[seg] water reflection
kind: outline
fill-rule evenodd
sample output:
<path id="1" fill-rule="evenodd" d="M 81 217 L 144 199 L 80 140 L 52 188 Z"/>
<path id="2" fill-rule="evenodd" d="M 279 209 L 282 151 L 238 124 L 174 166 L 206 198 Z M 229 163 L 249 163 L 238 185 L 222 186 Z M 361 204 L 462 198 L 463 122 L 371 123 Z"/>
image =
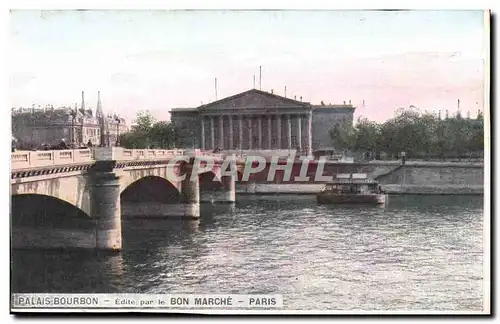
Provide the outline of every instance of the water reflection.
<path id="1" fill-rule="evenodd" d="M 238 200 L 236 204 L 203 204 L 201 208 L 202 218 L 197 220 L 172 219 L 168 220 L 128 219 L 123 222 L 123 251 L 115 255 L 58 253 L 21 251 L 13 253 L 13 285 L 15 291 L 80 292 L 193 293 L 283 293 L 286 309 L 480 309 L 482 300 L 482 198 L 471 196 L 391 196 L 385 208 L 318 205 L 314 196 L 285 195 L 280 196 L 247 196 Z"/>
<path id="2" fill-rule="evenodd" d="M 91 291 L 97 293 L 118 292 L 122 290 L 127 281 L 125 274 L 123 255 L 81 250 L 68 250 L 64 251 L 52 250 L 41 250 L 37 251 L 23 250 L 17 250 L 12 253 L 12 281 L 13 291 L 31 293 L 53 292 L 68 293 L 83 293 Z"/>

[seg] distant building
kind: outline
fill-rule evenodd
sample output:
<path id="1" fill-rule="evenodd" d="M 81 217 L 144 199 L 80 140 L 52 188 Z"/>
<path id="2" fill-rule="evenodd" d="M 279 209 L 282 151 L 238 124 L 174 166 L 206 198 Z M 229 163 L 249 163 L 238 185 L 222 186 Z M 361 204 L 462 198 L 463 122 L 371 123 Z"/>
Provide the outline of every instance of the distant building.
<path id="1" fill-rule="evenodd" d="M 217 101 L 194 108 L 172 108 L 171 113 L 171 120 L 177 128 L 180 140 L 177 147 L 199 147 L 203 149 L 240 150 L 273 150 L 294 149 L 304 153 L 333 146 L 329 132 L 335 125 L 343 121 L 347 122 L 352 125 L 355 108 L 351 104 L 333 105 L 315 105 L 299 100 L 287 98 L 263 91 L 253 89 Z"/>
<path id="2" fill-rule="evenodd" d="M 108 146 L 116 146 L 117 142 L 117 139 L 120 134 L 123 134 L 130 131 L 130 130 L 126 123 L 126 119 L 112 115 L 108 115 L 107 118 L 107 126 L 108 130 L 109 144 Z"/>
<path id="3" fill-rule="evenodd" d="M 39 147 L 43 144 L 56 145 L 64 139 L 67 144 L 72 144 L 77 147 L 85 145 L 90 141 L 93 146 L 115 146 L 118 131 L 121 134 L 129 130 L 124 119 L 114 117 L 109 115 L 105 116 L 103 112 L 100 97 L 100 93 L 98 93 L 98 102 L 95 114 L 92 109 L 85 109 L 84 93 L 82 91 L 82 102 L 80 108 L 64 107 L 54 108 L 53 106 L 35 109 L 36 107 L 12 109 L 12 135 L 16 138 L 18 147 L 23 148 L 35 148 Z"/>

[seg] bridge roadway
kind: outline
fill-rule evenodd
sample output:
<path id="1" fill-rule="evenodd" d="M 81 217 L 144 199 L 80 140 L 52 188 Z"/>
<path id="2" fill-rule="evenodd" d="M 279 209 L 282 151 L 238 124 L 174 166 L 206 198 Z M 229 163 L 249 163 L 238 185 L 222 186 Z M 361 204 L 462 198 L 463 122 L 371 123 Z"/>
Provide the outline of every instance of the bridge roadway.
<path id="1" fill-rule="evenodd" d="M 95 148 L 81 150 L 37 151 L 20 151 L 12 153 L 11 172 L 11 192 L 12 198 L 29 195 L 48 196 L 69 204 L 77 208 L 90 218 L 95 227 L 85 233 L 78 230 L 62 230 L 55 229 L 49 233 L 45 230 L 20 226 L 13 226 L 13 234 L 16 238 L 13 247 L 79 247 L 109 250 L 120 250 L 122 246 L 121 227 L 121 205 L 120 197 L 135 185 L 147 188 L 159 183 L 169 191 L 165 193 L 178 199 L 163 208 L 163 216 L 176 216 L 196 219 L 200 217 L 200 183 L 209 190 L 217 189 L 217 195 L 209 197 L 211 201 L 235 203 L 235 176 L 220 176 L 224 155 L 204 152 L 199 150 L 132 150 L 120 148 Z M 126 207 L 140 214 L 151 203 L 132 202 Z M 196 170 L 193 164 L 196 157 L 201 157 L 206 163 Z M 191 176 L 193 172 L 198 172 L 198 176 Z M 184 180 L 180 179 L 181 175 L 186 175 Z"/>

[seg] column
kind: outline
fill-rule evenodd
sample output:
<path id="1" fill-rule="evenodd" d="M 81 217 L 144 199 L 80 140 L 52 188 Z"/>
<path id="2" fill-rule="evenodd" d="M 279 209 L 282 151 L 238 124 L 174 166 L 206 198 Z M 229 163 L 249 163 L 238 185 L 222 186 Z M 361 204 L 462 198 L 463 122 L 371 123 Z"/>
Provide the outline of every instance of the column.
<path id="1" fill-rule="evenodd" d="M 249 144 L 249 148 L 251 151 L 252 147 L 252 136 L 253 138 L 252 131 L 252 116 L 249 116 L 248 121 L 248 132 L 249 140 L 248 138 Z"/>
<path id="2" fill-rule="evenodd" d="M 277 149 L 281 149 L 282 148 L 281 145 L 281 115 L 276 115 L 277 121 L 277 137 L 278 145 Z"/>
<path id="3" fill-rule="evenodd" d="M 268 115 L 268 134 L 267 145 L 267 149 L 271 150 L 272 148 L 272 120 L 271 115 Z"/>
<path id="4" fill-rule="evenodd" d="M 219 117 L 219 149 L 224 149 L 224 140 L 223 123 L 223 115 L 222 115 L 220 116 Z"/>
<path id="5" fill-rule="evenodd" d="M 262 149 L 262 116 L 258 116 L 258 145 L 257 149 Z"/>
<path id="6" fill-rule="evenodd" d="M 205 133 L 204 120 L 205 120 L 204 116 L 201 116 L 201 149 L 204 150 L 205 150 Z"/>
<path id="7" fill-rule="evenodd" d="M 233 142 L 233 116 L 231 115 L 229 115 L 229 145 L 228 149 L 232 150 L 234 149 Z"/>
<path id="8" fill-rule="evenodd" d="M 95 221 L 96 226 L 95 247 L 97 249 L 116 251 L 122 250 L 121 218 L 120 189 L 119 177 L 113 172 L 115 161 L 96 161 L 94 165 L 96 171 L 90 171 L 89 175 L 90 215 Z"/>
<path id="9" fill-rule="evenodd" d="M 193 161 L 189 162 L 191 163 L 187 163 L 182 166 L 182 171 L 181 173 L 186 175 L 185 179 L 181 182 L 181 193 L 183 208 L 183 216 L 187 218 L 191 218 L 196 219 L 200 217 L 200 198 L 199 179 L 197 174 L 191 180 L 191 175 L 193 171 Z"/>
<path id="10" fill-rule="evenodd" d="M 288 114 L 286 115 L 287 123 L 287 135 L 288 145 L 288 149 L 290 149 L 292 148 L 291 135 L 291 118 L 290 114 Z"/>
<path id="11" fill-rule="evenodd" d="M 238 119 L 239 125 L 239 150 L 242 150 L 243 135 L 242 128 L 242 123 L 243 117 L 241 114 Z"/>
<path id="12" fill-rule="evenodd" d="M 212 116 L 208 117 L 210 118 L 211 137 L 211 149 L 214 149 L 215 147 L 215 138 L 214 121 L 214 117 Z"/>
<path id="13" fill-rule="evenodd" d="M 312 155 L 312 112 L 311 110 L 308 114 L 308 118 L 307 125 L 308 125 L 307 129 L 307 143 L 308 151 L 308 155 Z"/>
<path id="14" fill-rule="evenodd" d="M 301 120 L 301 116 L 299 115 L 297 115 L 297 121 L 298 127 L 297 131 L 298 147 L 299 151 L 303 150 L 302 149 L 302 134 L 301 125 L 302 121 Z"/>

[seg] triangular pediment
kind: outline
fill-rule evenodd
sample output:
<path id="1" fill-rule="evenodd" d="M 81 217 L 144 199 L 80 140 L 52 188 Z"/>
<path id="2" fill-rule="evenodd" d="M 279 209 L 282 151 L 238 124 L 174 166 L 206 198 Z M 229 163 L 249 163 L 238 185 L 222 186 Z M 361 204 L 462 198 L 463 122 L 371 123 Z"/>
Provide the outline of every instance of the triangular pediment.
<path id="1" fill-rule="evenodd" d="M 310 103 L 298 101 L 262 91 L 254 89 L 248 91 L 201 106 L 198 109 L 206 111 L 212 110 L 235 109 L 241 108 L 242 109 L 259 109 L 299 107 L 309 107 Z"/>

